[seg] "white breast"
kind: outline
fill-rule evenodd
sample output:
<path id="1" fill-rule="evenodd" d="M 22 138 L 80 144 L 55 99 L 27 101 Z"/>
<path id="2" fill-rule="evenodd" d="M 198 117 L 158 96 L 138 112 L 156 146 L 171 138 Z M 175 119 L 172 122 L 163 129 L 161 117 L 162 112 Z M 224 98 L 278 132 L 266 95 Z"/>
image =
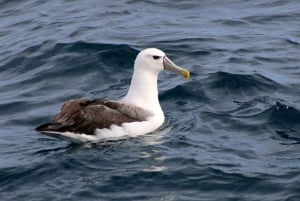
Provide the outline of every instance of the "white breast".
<path id="1" fill-rule="evenodd" d="M 121 126 L 113 125 L 108 129 L 107 128 L 103 129 L 96 129 L 95 133 L 97 137 L 100 141 L 102 139 L 117 138 L 121 138 L 126 136 L 133 137 L 146 134 L 154 131 L 160 127 L 163 124 L 164 120 L 164 116 L 162 112 L 155 115 L 151 116 L 145 121 L 138 122 L 124 123 Z"/>

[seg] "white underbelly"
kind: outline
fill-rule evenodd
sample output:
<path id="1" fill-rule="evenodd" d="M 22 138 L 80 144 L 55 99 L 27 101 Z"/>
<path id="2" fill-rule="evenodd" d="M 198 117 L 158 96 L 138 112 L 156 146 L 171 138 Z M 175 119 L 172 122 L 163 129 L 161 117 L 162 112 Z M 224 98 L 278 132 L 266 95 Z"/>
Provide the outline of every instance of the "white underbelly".
<path id="1" fill-rule="evenodd" d="M 123 123 L 121 126 L 113 125 L 110 128 L 98 129 L 95 130 L 95 135 L 79 134 L 78 133 L 66 132 L 61 133 L 57 132 L 48 133 L 48 135 L 70 141 L 74 143 L 78 143 L 95 142 L 109 140 L 118 139 L 126 137 L 134 137 L 142 135 L 153 132 L 157 129 L 163 124 L 164 120 L 164 115 L 158 115 L 154 116 L 150 116 L 148 120 L 139 122 Z"/>
<path id="2" fill-rule="evenodd" d="M 112 138 L 116 138 L 126 136 L 134 137 L 152 132 L 157 129 L 162 125 L 164 121 L 164 117 L 153 116 L 151 117 L 145 121 L 138 122 L 124 123 L 120 126 L 113 125 L 108 129 L 96 129 L 95 134 L 97 135 L 98 139 Z"/>

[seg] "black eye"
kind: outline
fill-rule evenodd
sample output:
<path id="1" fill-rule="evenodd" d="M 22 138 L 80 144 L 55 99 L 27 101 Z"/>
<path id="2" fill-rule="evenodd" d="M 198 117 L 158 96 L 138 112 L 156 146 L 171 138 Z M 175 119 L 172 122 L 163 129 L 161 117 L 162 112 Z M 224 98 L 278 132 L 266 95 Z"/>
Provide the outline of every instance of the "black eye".
<path id="1" fill-rule="evenodd" d="M 153 60 L 154 58 L 156 60 L 162 58 L 159 56 L 153 56 Z"/>

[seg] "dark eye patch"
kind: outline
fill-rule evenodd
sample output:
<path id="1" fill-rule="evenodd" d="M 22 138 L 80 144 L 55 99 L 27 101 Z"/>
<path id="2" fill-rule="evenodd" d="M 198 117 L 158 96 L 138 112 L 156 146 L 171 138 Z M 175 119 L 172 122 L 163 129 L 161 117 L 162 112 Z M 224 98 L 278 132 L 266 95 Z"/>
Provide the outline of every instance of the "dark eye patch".
<path id="1" fill-rule="evenodd" d="M 153 56 L 153 60 L 154 58 L 156 60 L 161 58 L 161 56 L 155 56 L 157 55 Z"/>

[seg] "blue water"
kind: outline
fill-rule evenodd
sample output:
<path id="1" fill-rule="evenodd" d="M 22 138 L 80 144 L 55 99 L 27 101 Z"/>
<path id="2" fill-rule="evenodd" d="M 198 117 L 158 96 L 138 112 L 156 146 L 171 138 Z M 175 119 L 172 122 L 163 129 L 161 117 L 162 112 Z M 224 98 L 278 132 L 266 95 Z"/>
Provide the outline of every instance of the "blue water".
<path id="1" fill-rule="evenodd" d="M 234 0 L 223 1 L 209 0 L 191 0 L 185 1 L 155 0 L 139 1 L 135 0 L 103 1 L 89 0 L 85 1 L 55 0 L 51 1 L 33 0 L 22 1 L 14 0 L 1 0 L 0 8 L 0 200 L 9 200 L 188 200 L 280 200 L 297 201 L 300 197 L 300 2 L 288 0 L 260 0 L 256 1 Z M 140 137 L 87 145 L 75 145 L 39 134 L 34 129 L 37 125 L 49 121 L 65 101 L 75 98 L 95 98 L 118 99 L 126 93 L 131 78 L 133 62 L 138 52 L 148 46 L 163 49 L 174 62 L 191 70 L 191 81 L 164 71 L 159 77 L 160 99 L 167 121 L 159 131 Z"/>

